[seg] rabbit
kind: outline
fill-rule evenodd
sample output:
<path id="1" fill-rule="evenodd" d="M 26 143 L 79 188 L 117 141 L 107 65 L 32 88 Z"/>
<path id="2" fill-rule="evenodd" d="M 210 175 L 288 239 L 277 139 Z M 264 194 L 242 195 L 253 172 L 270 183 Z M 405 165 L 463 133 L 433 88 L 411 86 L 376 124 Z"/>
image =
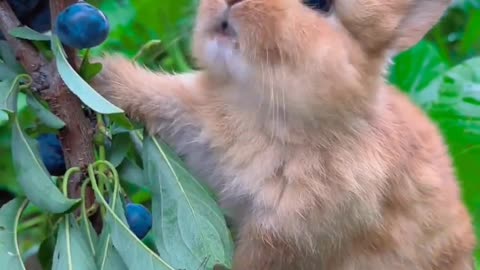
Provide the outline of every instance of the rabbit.
<path id="1" fill-rule="evenodd" d="M 289 0 L 200 0 L 193 34 L 192 51 L 197 69 L 184 75 L 150 71 L 118 55 L 105 55 L 100 60 L 105 68 L 92 84 L 101 95 L 126 111 L 129 116 L 144 123 L 150 133 L 165 140 L 185 162 L 191 172 L 215 191 L 236 232 L 233 270 L 472 270 L 475 239 L 471 218 L 464 205 L 448 149 L 437 127 L 408 97 L 387 83 L 385 79 L 392 57 L 418 43 L 440 19 L 450 4 L 450 0 L 327 0 L 310 1 Z"/>

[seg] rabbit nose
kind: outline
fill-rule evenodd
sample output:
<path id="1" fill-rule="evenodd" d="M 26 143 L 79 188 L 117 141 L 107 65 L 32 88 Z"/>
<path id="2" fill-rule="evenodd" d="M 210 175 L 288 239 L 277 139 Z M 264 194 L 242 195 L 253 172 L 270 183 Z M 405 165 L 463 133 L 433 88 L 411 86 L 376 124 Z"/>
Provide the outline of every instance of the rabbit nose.
<path id="1" fill-rule="evenodd" d="M 243 1 L 244 0 L 226 0 L 227 5 L 230 7 Z"/>

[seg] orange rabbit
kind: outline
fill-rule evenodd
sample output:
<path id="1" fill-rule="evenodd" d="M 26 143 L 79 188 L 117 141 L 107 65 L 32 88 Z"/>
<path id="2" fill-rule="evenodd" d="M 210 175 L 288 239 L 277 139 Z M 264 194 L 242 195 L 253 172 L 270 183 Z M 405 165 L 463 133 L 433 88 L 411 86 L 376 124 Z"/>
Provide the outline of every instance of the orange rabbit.
<path id="1" fill-rule="evenodd" d="M 470 218 L 463 204 L 447 149 L 436 127 L 408 98 L 387 84 L 384 77 L 391 57 L 417 43 L 440 18 L 451 0 L 340 0 L 303 2 L 299 0 L 201 0 L 194 36 L 193 54 L 198 61 L 199 71 L 186 74 L 172 75 L 151 72 L 115 55 L 102 58 L 105 69 L 94 85 L 101 94 L 147 125 L 150 131 L 166 140 L 182 156 L 193 173 L 212 187 L 219 194 L 221 206 L 225 208 L 239 231 L 233 269 L 240 270 L 472 270 L 475 240 Z"/>

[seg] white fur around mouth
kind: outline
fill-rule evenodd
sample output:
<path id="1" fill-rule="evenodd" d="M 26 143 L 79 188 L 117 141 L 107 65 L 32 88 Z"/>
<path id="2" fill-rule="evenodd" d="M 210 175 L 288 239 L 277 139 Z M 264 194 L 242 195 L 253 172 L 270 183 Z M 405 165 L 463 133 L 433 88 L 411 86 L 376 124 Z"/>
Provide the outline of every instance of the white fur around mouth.
<path id="1" fill-rule="evenodd" d="M 219 33 L 214 36 L 214 40 L 218 43 L 219 46 L 228 46 L 233 48 L 231 49 L 237 49 L 238 47 L 238 42 L 236 38 L 228 35 L 226 35 Z"/>
<path id="2" fill-rule="evenodd" d="M 216 32 L 218 33 L 213 34 L 212 38 L 206 42 L 205 51 L 205 55 L 213 72 L 217 74 L 223 74 L 243 80 L 248 72 L 248 67 L 239 49 L 239 44 L 236 38 L 228 35 L 223 34 Z"/>

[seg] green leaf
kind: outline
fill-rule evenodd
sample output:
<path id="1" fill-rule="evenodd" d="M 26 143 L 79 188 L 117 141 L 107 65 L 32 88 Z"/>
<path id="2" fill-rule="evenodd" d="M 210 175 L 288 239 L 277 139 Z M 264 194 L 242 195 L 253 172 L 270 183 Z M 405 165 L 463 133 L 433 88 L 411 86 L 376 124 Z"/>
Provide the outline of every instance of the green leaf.
<path id="1" fill-rule="evenodd" d="M 112 114 L 114 115 L 109 115 L 110 120 L 114 121 L 113 122 L 113 126 L 111 131 L 112 133 L 113 134 L 127 132 L 135 129 L 135 125 L 124 115 L 126 114 Z"/>
<path id="2" fill-rule="evenodd" d="M 2 111 L 0 111 L 0 127 L 6 123 L 7 121 L 8 123 L 8 114 Z"/>
<path id="3" fill-rule="evenodd" d="M 82 62 L 80 66 L 79 74 L 85 81 L 90 82 L 96 75 L 100 73 L 103 67 L 101 63 L 91 63 L 89 58 L 90 52 L 89 48 L 85 53 L 83 57 L 84 57 Z"/>
<path id="4" fill-rule="evenodd" d="M 391 68 L 390 77 L 390 81 L 405 92 L 412 93 L 422 89 L 440 74 L 447 70 L 448 66 L 446 62 L 442 58 L 436 47 L 430 43 L 423 41 L 411 49 L 397 56 L 394 60 L 395 65 Z"/>
<path id="5" fill-rule="evenodd" d="M 60 74 L 63 80 L 70 90 L 76 95 L 87 105 L 93 110 L 99 113 L 104 114 L 111 114 L 124 113 L 121 109 L 112 104 L 95 91 L 70 65 L 67 60 L 63 51 L 61 43 L 56 36 L 55 38 L 54 36 L 52 44 L 53 49 L 59 74 Z"/>
<path id="6" fill-rule="evenodd" d="M 480 7 L 480 2 L 477 0 L 454 0 L 452 6 L 454 7 L 461 8 L 465 10 L 474 9 L 479 9 Z"/>
<path id="7" fill-rule="evenodd" d="M 19 97 L 17 93 L 21 88 L 28 87 L 31 78 L 27 75 L 18 75 L 15 79 L 11 80 L 0 81 L 0 123 L 2 119 L 8 120 L 8 115 L 3 113 L 4 112 L 11 114 L 23 110 L 26 106 L 25 95 L 21 94 L 20 93 Z"/>
<path id="8" fill-rule="evenodd" d="M 59 190 L 52 181 L 43 163 L 39 157 L 38 150 L 36 146 L 36 142 L 27 137 L 22 130 L 16 116 L 14 116 L 12 120 L 12 153 L 14 166 L 17 173 L 17 180 L 25 194 L 35 205 L 46 211 L 53 213 L 64 213 L 76 206 L 79 201 L 66 198 Z"/>
<path id="9" fill-rule="evenodd" d="M 230 266 L 233 254 L 233 242 L 222 212 L 207 190 L 193 178 L 180 162 L 168 149 L 164 144 L 151 137 L 144 139 L 144 153 L 143 157 L 145 178 L 149 181 L 153 195 L 152 200 L 153 228 L 156 239 L 156 244 L 160 254 L 177 269 L 197 269 L 205 264 L 208 269 L 212 269 L 214 265 L 219 264 Z"/>
<path id="10" fill-rule="evenodd" d="M 99 270 L 119 270 L 128 269 L 123 260 L 116 249 L 113 245 L 111 240 L 111 236 L 108 228 L 104 228 L 99 241 L 96 249 L 98 252 L 96 255 L 96 263 Z"/>
<path id="11" fill-rule="evenodd" d="M 53 261 L 53 256 L 55 249 L 56 240 L 55 239 L 55 235 L 52 234 L 52 235 L 46 238 L 41 244 L 39 248 L 37 256 L 39 261 L 42 266 L 43 269 L 52 269 Z"/>
<path id="12" fill-rule="evenodd" d="M 48 127 L 54 129 L 62 129 L 65 125 L 65 123 L 59 118 L 54 114 L 44 107 L 36 98 L 31 95 L 27 95 L 27 103 L 34 112 L 40 121 Z"/>
<path id="13" fill-rule="evenodd" d="M 40 33 L 26 26 L 21 26 L 23 27 L 18 27 L 13 29 L 9 31 L 9 34 L 15 37 L 27 40 L 40 41 L 50 41 L 51 37 L 47 35 L 43 34 Z"/>
<path id="14" fill-rule="evenodd" d="M 192 18 L 195 11 L 195 5 L 192 4 L 192 0 L 163 0 L 161 5 L 152 5 L 151 0 L 137 0 L 131 2 L 138 14 L 142 14 L 143 15 L 136 18 L 139 22 L 151 27 L 165 44 L 170 44 L 170 42 L 179 37 L 179 35 L 184 34 L 183 30 L 191 29 L 193 23 Z M 184 21 L 186 17 L 189 21 Z M 157 23 L 152 24 L 153 20 Z"/>
<path id="15" fill-rule="evenodd" d="M 20 249 L 17 237 L 17 230 L 20 218 L 23 211 L 28 203 L 29 200 L 17 198 L 2 206 L 0 210 L 0 264 L 2 265 L 2 269 L 15 270 L 26 270 L 21 257 Z"/>
<path id="16" fill-rule="evenodd" d="M 101 63 L 89 63 L 88 65 L 82 73 L 82 76 L 87 82 L 92 80 L 96 75 L 100 73 L 103 67 Z"/>
<path id="17" fill-rule="evenodd" d="M 476 50 L 478 50 L 480 43 L 478 36 L 478 32 L 479 30 L 478 25 L 480 25 L 480 10 L 478 7 L 474 9 L 473 8 L 469 10 L 469 14 L 468 15 L 469 19 L 467 24 L 465 27 L 465 31 L 459 45 L 461 54 L 466 55 L 470 53 L 475 53 Z M 480 6 L 480 0 L 477 5 Z"/>
<path id="18" fill-rule="evenodd" d="M 430 114 L 436 115 L 441 114 L 446 118 L 459 117 L 465 119 L 480 119 L 480 57 L 476 57 L 464 62 L 452 68 L 434 80 L 424 88 L 418 91 L 418 94 L 414 96 L 420 103 L 422 107 L 428 110 Z"/>
<path id="19" fill-rule="evenodd" d="M 162 41 L 160 40 L 152 40 L 144 44 L 139 51 L 133 58 L 133 60 L 147 66 L 155 64 L 162 56 L 166 56 L 166 49 Z"/>
<path id="20" fill-rule="evenodd" d="M 13 80 L 16 76 L 17 75 L 16 72 L 12 71 L 6 64 L 0 62 L 0 81 L 7 80 Z"/>
<path id="21" fill-rule="evenodd" d="M 23 69 L 16 59 L 15 54 L 10 48 L 7 42 L 3 40 L 0 40 L 0 55 L 4 62 L 9 68 L 12 72 L 19 74 L 23 72 Z"/>
<path id="22" fill-rule="evenodd" d="M 155 32 L 155 37 L 159 37 L 166 44 L 165 48 L 170 58 L 174 63 L 171 68 L 176 71 L 186 72 L 192 70 L 182 50 L 180 41 L 185 40 L 190 36 L 193 28 L 193 19 L 195 12 L 195 4 L 190 0 L 163 0 L 161 5 L 152 5 L 150 0 L 137 0 L 131 2 L 138 14 L 142 14 L 142 16 L 138 16 L 137 21 L 145 25 L 149 25 L 149 28 Z"/>
<path id="23" fill-rule="evenodd" d="M 131 146 L 130 134 L 126 133 L 121 133 L 113 136 L 112 143 L 112 147 L 110 153 L 109 151 L 108 160 L 116 167 L 121 164 L 124 159 L 126 156 Z"/>
<path id="24" fill-rule="evenodd" d="M 97 245 L 98 241 L 98 236 L 93 227 L 87 216 L 82 213 L 82 217 L 80 221 L 80 226 L 83 236 L 86 240 L 93 255 L 94 254 L 95 256 L 96 251 L 95 246 Z"/>
<path id="25" fill-rule="evenodd" d="M 112 242 L 118 252 L 127 266 L 131 270 L 172 270 L 174 269 L 170 266 L 155 253 L 148 248 L 129 228 L 126 221 L 124 212 L 121 201 L 114 196 L 112 200 L 116 204 L 112 207 L 107 202 L 99 189 L 98 184 L 95 179 L 91 179 L 93 188 L 101 204 L 106 208 L 107 214 L 105 219 L 105 223 L 110 233 Z"/>
<path id="26" fill-rule="evenodd" d="M 96 267 L 93 255 L 84 237 L 74 219 L 72 215 L 67 215 L 62 221 L 59 226 L 56 245 L 55 249 L 52 270 L 73 270 L 77 269 L 88 270 L 96 270 Z"/>
<path id="27" fill-rule="evenodd" d="M 0 111 L 3 111 L 7 113 L 13 113 L 15 108 L 12 108 L 12 105 L 15 106 L 15 104 L 12 104 L 12 97 L 11 97 L 15 89 L 13 85 L 13 81 L 7 80 L 5 81 L 1 81 L 0 84 Z"/>
<path id="28" fill-rule="evenodd" d="M 20 85 L 22 80 L 29 77 L 25 75 L 19 75 L 12 81 L 9 80 L 0 82 L 0 109 L 8 113 L 15 113 L 17 110 L 17 105 L 18 93 L 21 87 Z"/>
<path id="29" fill-rule="evenodd" d="M 119 175 L 121 180 L 134 185 L 138 187 L 145 188 L 149 187 L 147 182 L 143 180 L 144 175 L 143 174 L 143 170 L 135 163 L 129 159 L 128 158 L 123 160 L 118 169 Z"/>

